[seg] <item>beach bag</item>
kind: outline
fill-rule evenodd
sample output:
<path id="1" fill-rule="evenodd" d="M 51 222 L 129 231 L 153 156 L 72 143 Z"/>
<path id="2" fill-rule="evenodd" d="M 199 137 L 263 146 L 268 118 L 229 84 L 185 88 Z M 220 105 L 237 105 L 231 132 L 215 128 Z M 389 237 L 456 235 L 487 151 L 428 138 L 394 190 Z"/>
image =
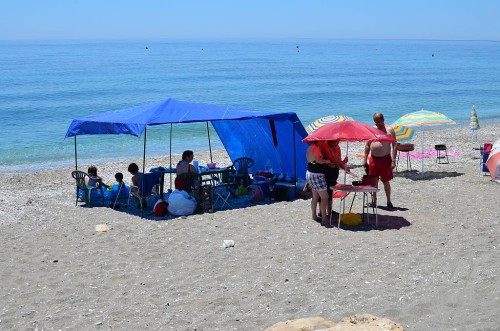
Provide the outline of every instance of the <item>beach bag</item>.
<path id="1" fill-rule="evenodd" d="M 105 198 L 108 198 L 113 200 L 113 201 L 117 199 L 118 198 L 127 198 L 129 195 L 129 186 L 122 184 L 121 187 L 118 183 L 114 183 L 113 185 L 108 187 L 108 189 L 104 192 Z"/>
<path id="2" fill-rule="evenodd" d="M 156 216 L 165 216 L 167 212 L 168 208 L 168 203 L 162 200 L 158 200 L 155 204 L 153 208 L 154 214 Z"/>
<path id="3" fill-rule="evenodd" d="M 197 204 L 196 200 L 187 193 L 188 192 L 178 190 L 174 190 L 170 195 L 168 199 L 168 207 L 167 209 L 170 214 L 177 216 L 185 216 L 193 214 L 196 208 Z"/>
<path id="4" fill-rule="evenodd" d="M 92 203 L 96 203 L 101 201 L 102 199 L 102 195 L 100 190 L 93 189 L 91 192 L 90 197 L 90 202 Z M 83 201 L 85 200 L 85 191 L 81 189 L 78 189 L 78 196 L 82 202 Z"/>
<path id="5" fill-rule="evenodd" d="M 112 194 L 116 196 L 116 194 L 120 196 L 121 197 L 128 197 L 129 195 L 129 186 L 128 186 L 124 184 L 120 185 L 119 183 L 114 183 L 109 189 L 114 193 Z"/>
<path id="6" fill-rule="evenodd" d="M 251 185 L 247 187 L 247 189 L 250 201 L 255 202 L 263 201 L 264 199 L 264 195 L 262 189 L 259 185 Z"/>

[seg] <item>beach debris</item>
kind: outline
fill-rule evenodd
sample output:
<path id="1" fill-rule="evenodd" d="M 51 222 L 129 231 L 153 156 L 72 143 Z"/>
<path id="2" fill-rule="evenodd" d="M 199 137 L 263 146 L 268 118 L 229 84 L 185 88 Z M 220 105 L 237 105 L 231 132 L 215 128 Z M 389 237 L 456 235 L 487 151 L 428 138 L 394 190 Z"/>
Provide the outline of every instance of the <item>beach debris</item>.
<path id="1" fill-rule="evenodd" d="M 279 322 L 268 328 L 264 331 L 280 331 L 311 330 L 328 330 L 336 325 L 334 322 L 326 320 L 321 317 L 311 317 L 305 318 L 292 320 L 288 320 L 284 322 Z"/>
<path id="2" fill-rule="evenodd" d="M 95 226 L 95 231 L 98 232 L 106 232 L 111 230 L 113 228 L 110 225 L 106 224 L 99 224 Z"/>
<path id="3" fill-rule="evenodd" d="M 283 322 L 279 322 L 268 328 L 264 331 L 294 331 L 298 330 L 309 331 L 315 330 L 330 331 L 338 331 L 342 330 L 357 331 L 404 331 L 403 326 L 392 321 L 386 318 L 382 318 L 368 314 L 356 314 L 342 319 L 337 323 L 325 319 L 321 317 L 312 317 L 300 319 L 290 320 Z"/>
<path id="4" fill-rule="evenodd" d="M 226 248 L 233 247 L 235 246 L 235 242 L 232 240 L 223 240 L 223 247 Z"/>
<path id="5" fill-rule="evenodd" d="M 32 198 L 28 198 L 27 202 L 26 200 L 26 205 L 32 205 L 33 201 L 33 199 Z"/>

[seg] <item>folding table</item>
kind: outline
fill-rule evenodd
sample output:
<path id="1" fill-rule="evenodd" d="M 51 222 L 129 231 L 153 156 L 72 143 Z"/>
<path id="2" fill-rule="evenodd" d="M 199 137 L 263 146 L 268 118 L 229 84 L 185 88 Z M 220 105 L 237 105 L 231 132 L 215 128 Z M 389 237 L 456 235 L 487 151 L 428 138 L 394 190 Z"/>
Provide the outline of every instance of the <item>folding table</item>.
<path id="1" fill-rule="evenodd" d="M 336 186 L 330 186 L 333 192 L 332 197 L 332 206 L 333 204 L 333 198 L 336 192 L 345 193 L 356 193 L 358 192 L 363 193 L 363 214 L 365 214 L 365 208 L 367 209 L 368 221 L 369 219 L 369 204 L 364 203 L 368 195 L 373 198 L 375 193 L 379 191 L 379 189 L 368 185 L 361 185 L 357 186 L 349 185 L 338 185 Z M 342 214 L 345 213 L 345 199 L 347 195 L 340 199 L 339 217 L 338 224 L 338 228 L 340 228 L 341 218 Z M 376 227 L 378 227 L 378 209 L 375 204 L 375 211 Z M 332 214 L 330 214 L 330 227 L 332 224 Z M 354 201 L 355 196 L 352 200 Z"/>

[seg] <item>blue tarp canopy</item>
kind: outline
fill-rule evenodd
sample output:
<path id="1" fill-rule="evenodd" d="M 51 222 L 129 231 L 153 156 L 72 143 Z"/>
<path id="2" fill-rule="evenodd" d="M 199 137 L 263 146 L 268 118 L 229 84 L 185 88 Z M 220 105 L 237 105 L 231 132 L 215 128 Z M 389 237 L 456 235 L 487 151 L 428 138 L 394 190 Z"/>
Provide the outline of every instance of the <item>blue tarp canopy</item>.
<path id="1" fill-rule="evenodd" d="M 66 138 L 81 135 L 110 134 L 128 134 L 139 137 L 148 126 L 178 123 L 205 122 L 211 122 L 232 161 L 240 157 L 251 157 L 254 161 L 253 171 L 265 169 L 266 164 L 272 166 L 274 172 L 285 173 L 290 176 L 295 176 L 305 179 L 306 165 L 305 155 L 308 146 L 301 141 L 308 135 L 296 114 L 292 112 L 277 113 L 273 112 L 242 109 L 181 101 L 170 98 L 161 102 L 89 116 L 73 120 L 67 131 Z"/>

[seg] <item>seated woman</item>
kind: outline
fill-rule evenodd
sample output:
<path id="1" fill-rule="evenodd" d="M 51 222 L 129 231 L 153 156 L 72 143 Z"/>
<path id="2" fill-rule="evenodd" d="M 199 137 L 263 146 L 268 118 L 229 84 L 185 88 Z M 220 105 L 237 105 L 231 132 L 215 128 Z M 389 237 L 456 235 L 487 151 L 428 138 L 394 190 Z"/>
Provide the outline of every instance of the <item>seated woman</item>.
<path id="1" fill-rule="evenodd" d="M 178 190 L 182 190 L 187 191 L 188 187 L 187 188 L 183 180 L 181 180 L 179 175 L 186 174 L 196 174 L 196 168 L 190 163 L 193 162 L 194 155 L 193 151 L 187 150 L 182 153 L 182 158 L 179 162 L 175 168 L 175 171 L 177 175 L 175 182 L 175 188 Z"/>
<path id="2" fill-rule="evenodd" d="M 201 183 L 201 179 L 195 168 L 191 163 L 194 158 L 194 154 L 192 150 L 187 150 L 183 152 L 181 161 L 179 161 L 176 167 L 176 173 L 175 188 L 178 190 L 183 190 L 192 193 L 195 197 L 197 202 L 200 203 L 201 201 L 201 191 L 198 189 Z"/>
<path id="3" fill-rule="evenodd" d="M 183 152 L 181 161 L 179 161 L 176 167 L 176 174 L 179 175 L 183 173 L 197 173 L 196 168 L 190 163 L 194 160 L 194 155 L 193 151 L 189 150 L 187 150 Z"/>

